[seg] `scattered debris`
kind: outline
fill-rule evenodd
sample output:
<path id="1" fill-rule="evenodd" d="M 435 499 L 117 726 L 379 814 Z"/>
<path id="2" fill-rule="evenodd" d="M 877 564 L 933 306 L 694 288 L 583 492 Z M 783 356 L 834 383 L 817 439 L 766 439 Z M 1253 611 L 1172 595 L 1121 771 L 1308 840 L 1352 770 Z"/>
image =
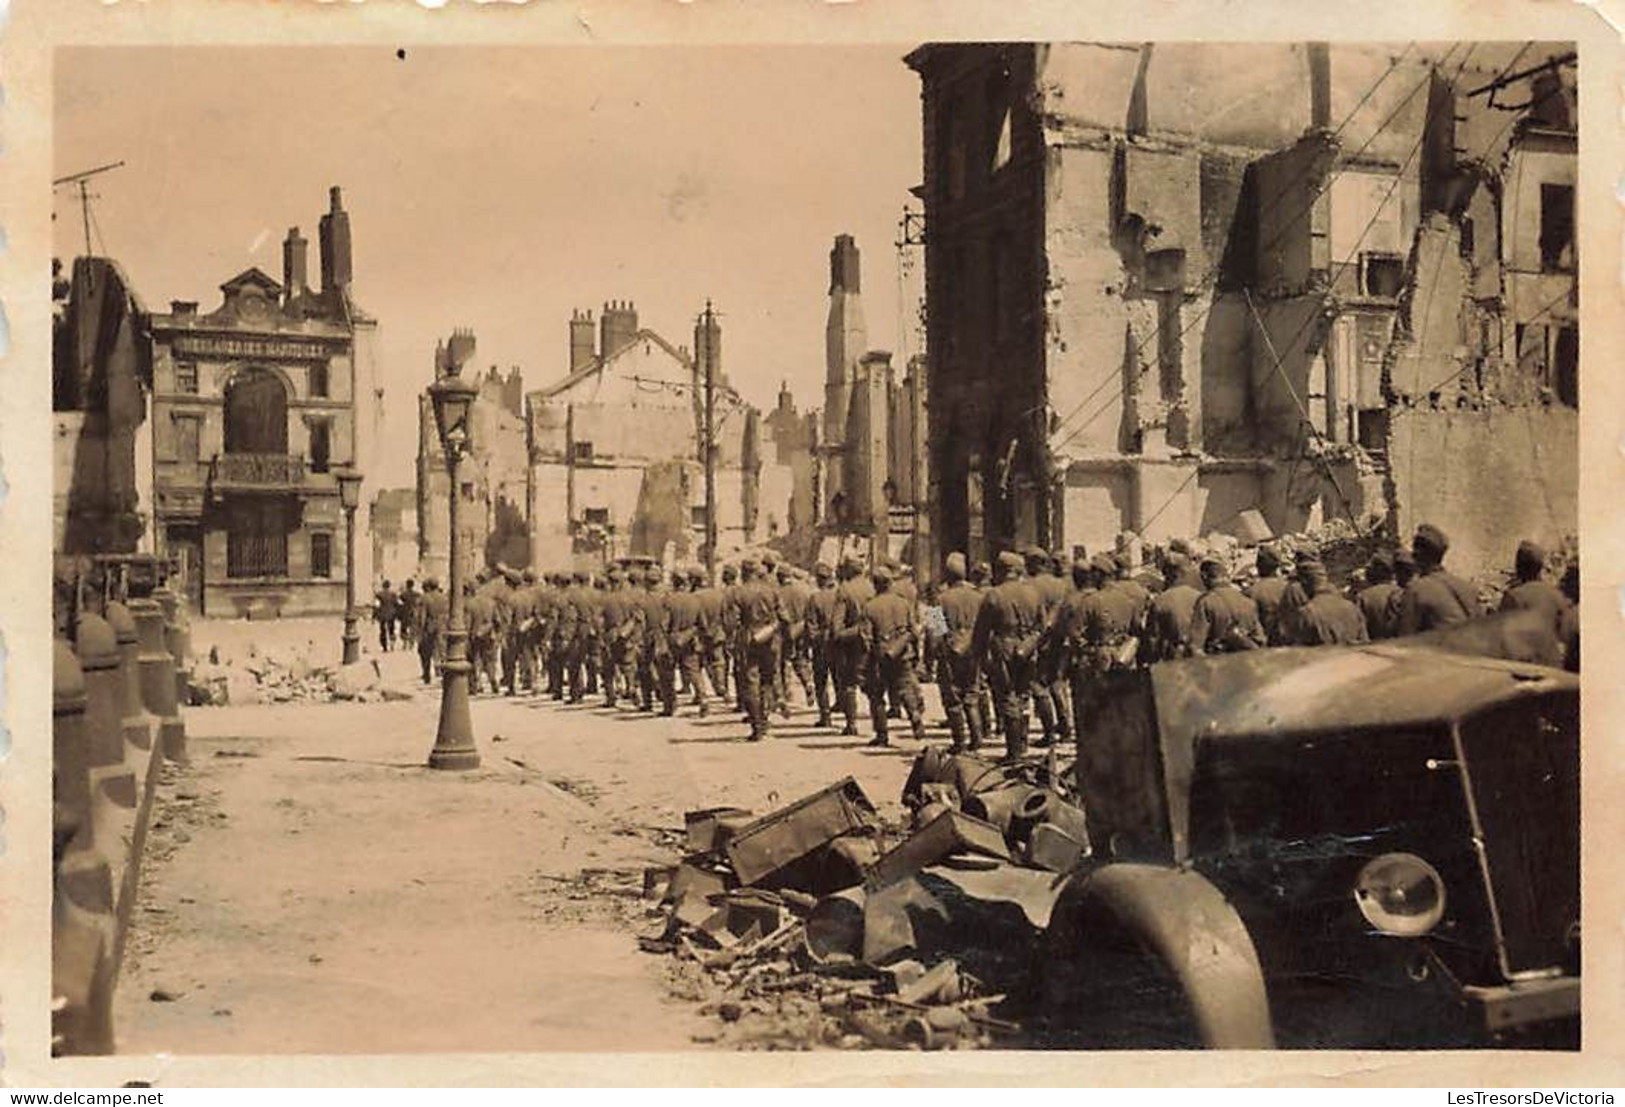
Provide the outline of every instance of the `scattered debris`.
<path id="1" fill-rule="evenodd" d="M 1066 782 L 1071 774 L 1050 761 L 1009 767 L 929 749 L 918 757 L 903 792 L 914 826 L 885 826 L 855 780 L 848 778 L 761 817 L 737 807 L 709 807 L 685 814 L 681 862 L 644 870 L 641 895 L 662 928 L 639 939 L 643 951 L 671 956 L 682 987 L 721 1021 L 717 1033 L 696 1038 L 744 1048 L 801 1048 L 974 1049 L 994 1043 L 1020 1044 L 1022 1026 L 991 1011 L 1024 983 L 1029 958 L 1070 875 L 1091 856 L 1082 807 Z"/>

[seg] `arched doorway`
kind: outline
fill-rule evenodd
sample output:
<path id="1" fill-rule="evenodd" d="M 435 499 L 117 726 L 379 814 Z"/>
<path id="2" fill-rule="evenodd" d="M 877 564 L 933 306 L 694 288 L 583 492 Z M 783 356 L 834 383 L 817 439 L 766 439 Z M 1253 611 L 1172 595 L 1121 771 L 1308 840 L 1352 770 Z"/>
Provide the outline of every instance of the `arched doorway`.
<path id="1" fill-rule="evenodd" d="M 226 387 L 224 398 L 224 451 L 229 454 L 263 454 L 286 455 L 288 451 L 287 390 L 279 376 L 264 368 L 250 368 L 239 373 Z"/>

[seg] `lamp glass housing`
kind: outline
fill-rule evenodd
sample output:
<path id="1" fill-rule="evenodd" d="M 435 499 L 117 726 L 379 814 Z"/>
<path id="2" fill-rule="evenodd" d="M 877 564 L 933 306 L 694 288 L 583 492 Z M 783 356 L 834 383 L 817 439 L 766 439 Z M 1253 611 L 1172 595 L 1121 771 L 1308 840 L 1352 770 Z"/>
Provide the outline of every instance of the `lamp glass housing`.
<path id="1" fill-rule="evenodd" d="M 478 388 L 454 375 L 447 375 L 434 382 L 429 389 L 442 448 L 450 455 L 455 449 L 465 452 L 472 448 L 472 423 L 469 417 Z"/>
<path id="2" fill-rule="evenodd" d="M 364 478 L 360 472 L 350 468 L 345 468 L 336 471 L 335 476 L 339 489 L 341 505 L 345 510 L 354 510 L 359 506 L 360 490 Z"/>

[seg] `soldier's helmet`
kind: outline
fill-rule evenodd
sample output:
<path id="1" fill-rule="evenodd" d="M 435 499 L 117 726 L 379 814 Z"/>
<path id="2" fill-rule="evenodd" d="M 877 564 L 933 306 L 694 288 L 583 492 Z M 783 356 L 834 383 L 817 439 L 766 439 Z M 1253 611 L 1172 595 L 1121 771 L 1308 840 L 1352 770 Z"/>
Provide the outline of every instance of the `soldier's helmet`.
<path id="1" fill-rule="evenodd" d="M 730 563 L 724 565 L 721 571 L 721 576 L 724 583 L 728 584 L 735 583 L 738 578 L 738 570 L 736 566 Z"/>
<path id="2" fill-rule="evenodd" d="M 814 569 L 814 575 L 817 580 L 821 582 L 827 582 L 833 579 L 834 572 L 831 566 L 825 562 L 820 561 L 815 564 Z"/>
<path id="3" fill-rule="evenodd" d="M 702 586 L 706 583 L 707 576 L 703 567 L 696 566 L 688 569 L 689 582 L 697 587 Z"/>

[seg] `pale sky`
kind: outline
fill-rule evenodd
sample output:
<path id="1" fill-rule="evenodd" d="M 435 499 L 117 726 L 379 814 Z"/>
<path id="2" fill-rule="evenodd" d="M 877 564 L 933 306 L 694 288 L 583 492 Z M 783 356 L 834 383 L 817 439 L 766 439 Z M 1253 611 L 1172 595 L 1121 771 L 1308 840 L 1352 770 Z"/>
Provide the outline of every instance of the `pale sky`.
<path id="1" fill-rule="evenodd" d="M 122 159 L 127 166 L 96 181 L 96 251 L 118 259 L 151 311 L 183 298 L 218 307 L 220 283 L 253 264 L 281 280 L 281 238 L 295 224 L 309 241 L 309 283 L 319 284 L 317 225 L 331 184 L 342 186 L 354 237 L 354 297 L 379 320 L 382 369 L 389 394 L 388 434 L 398 442 L 379 486 L 410 485 L 415 444 L 415 393 L 428 381 L 435 340 L 461 325 L 477 331 L 480 367 L 521 365 L 528 390 L 562 375 L 567 366 L 567 323 L 572 307 L 599 309 L 606 299 L 634 299 L 641 321 L 678 345 L 691 343 L 693 318 L 709 296 L 723 315 L 723 369 L 749 400 L 768 409 L 785 379 L 802 411 L 821 405 L 829 247 L 836 233 L 854 233 L 863 255 L 864 304 L 871 346 L 899 351 L 895 226 L 921 171 L 918 81 L 901 61 L 911 44 L 886 47 L 520 48 L 410 48 L 404 61 L 390 48 L 90 48 L 58 51 L 54 176 Z M 58 190 L 57 250 L 65 259 L 84 248 L 76 192 Z"/>

